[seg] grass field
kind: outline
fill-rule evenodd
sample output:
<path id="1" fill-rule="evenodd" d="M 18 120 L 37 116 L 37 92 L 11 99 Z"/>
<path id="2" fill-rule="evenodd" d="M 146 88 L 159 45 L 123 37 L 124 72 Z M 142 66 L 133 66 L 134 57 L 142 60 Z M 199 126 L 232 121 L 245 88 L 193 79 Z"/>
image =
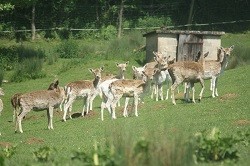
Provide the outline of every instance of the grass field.
<path id="1" fill-rule="evenodd" d="M 46 164 L 51 165 L 81 165 L 80 161 L 71 160 L 72 155 L 76 151 L 91 153 L 94 149 L 95 142 L 102 147 L 108 142 L 115 145 L 120 145 L 127 148 L 129 153 L 133 145 L 138 141 L 144 139 L 154 142 L 163 142 L 172 148 L 176 156 L 181 156 L 182 143 L 199 132 L 217 127 L 221 132 L 222 136 L 229 136 L 234 134 L 239 131 L 247 131 L 250 126 L 250 105 L 249 101 L 250 95 L 250 65 L 245 65 L 235 69 L 227 70 L 221 77 L 218 82 L 218 87 L 219 97 L 212 99 L 209 87 L 209 81 L 206 81 L 205 95 L 201 102 L 195 104 L 191 103 L 185 103 L 182 99 L 183 95 L 177 95 L 177 106 L 172 105 L 171 100 L 160 101 L 156 102 L 148 97 L 144 98 L 145 103 L 139 105 L 139 117 L 135 117 L 133 111 L 130 111 L 130 116 L 127 118 L 122 117 L 122 106 L 117 109 L 117 119 L 113 121 L 106 110 L 103 123 L 100 118 L 100 104 L 101 100 L 98 96 L 94 102 L 94 110 L 88 115 L 84 117 L 79 116 L 82 108 L 82 101 L 78 100 L 73 105 L 73 118 L 65 122 L 61 121 L 63 113 L 58 110 L 55 111 L 53 119 L 54 125 L 54 130 L 47 130 L 47 116 L 46 111 L 30 112 L 22 122 L 24 134 L 14 133 L 14 124 L 12 121 L 12 111 L 10 99 L 13 94 L 19 92 L 27 92 L 40 89 L 46 89 L 55 78 L 59 78 L 60 84 L 62 86 L 71 81 L 93 78 L 87 68 L 96 68 L 104 65 L 106 73 L 111 72 L 115 74 L 115 64 L 116 60 L 108 60 L 96 61 L 92 59 L 88 61 L 77 59 L 67 71 L 60 73 L 65 64 L 68 64 L 70 60 L 64 59 L 59 59 L 57 63 L 53 65 L 46 65 L 44 69 L 48 74 L 46 78 L 26 81 L 19 83 L 10 83 L 2 84 L 6 95 L 1 97 L 4 103 L 4 110 L 0 118 L 0 145 L 3 149 L 6 146 L 16 146 L 15 154 L 5 161 L 6 165 L 44 165 L 47 163 L 38 163 L 34 158 L 33 152 L 42 147 L 47 147 L 56 148 L 53 152 L 54 160 Z M 250 147 L 238 145 L 240 159 L 236 165 L 250 165 Z M 139 66 L 135 60 L 131 59 L 126 77 L 132 78 L 132 65 Z M 178 158 L 172 158 L 169 165 L 183 165 L 174 160 Z M 198 165 L 219 165 L 222 163 L 201 163 Z M 132 161 L 123 161 L 123 165 L 133 165 Z M 196 92 L 197 98 L 200 88 L 197 84 Z M 120 153 L 121 151 L 116 148 L 115 153 Z M 234 165 L 231 163 L 223 163 L 226 165 Z M 193 165 L 187 163 L 185 165 Z"/>

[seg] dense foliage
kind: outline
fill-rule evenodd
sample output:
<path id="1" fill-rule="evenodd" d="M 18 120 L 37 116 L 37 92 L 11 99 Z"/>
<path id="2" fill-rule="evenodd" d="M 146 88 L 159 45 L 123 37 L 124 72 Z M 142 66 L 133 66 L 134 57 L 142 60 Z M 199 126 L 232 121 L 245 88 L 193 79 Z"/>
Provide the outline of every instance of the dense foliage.
<path id="1" fill-rule="evenodd" d="M 191 27 L 191 29 L 219 30 L 230 31 L 239 31 L 249 29 L 249 21 L 250 13 L 248 1 L 230 0 L 226 1 L 222 0 L 218 0 L 214 2 L 207 0 L 195 0 L 193 5 L 193 9 L 190 15 L 191 2 L 194 0 L 153 0 L 148 1 L 136 0 L 128 1 L 124 0 L 116 1 L 112 1 L 96 0 L 92 1 L 70 0 L 23 0 L 19 1 L 9 0 L 4 0 L 5 4 L 11 4 L 15 6 L 7 10 L 0 11 L 0 31 L 10 31 L 13 33 L 0 33 L 2 37 L 5 36 L 19 39 L 25 39 L 31 35 L 27 32 L 14 32 L 14 30 L 31 30 L 32 12 L 34 8 L 34 24 L 37 29 L 44 29 L 39 31 L 40 35 L 46 38 L 56 38 L 58 35 L 67 39 L 69 32 L 78 37 L 81 36 L 85 37 L 90 32 L 84 31 L 79 32 L 78 29 L 104 29 L 107 27 L 109 31 L 111 25 L 118 28 L 120 12 L 121 8 L 123 8 L 122 15 L 122 28 L 149 28 L 176 25 L 184 25 L 188 23 L 189 17 L 192 19 L 189 23 L 196 24 L 204 24 L 209 23 L 210 25 L 202 27 Z M 223 23 L 232 21 L 236 21 L 236 23 L 229 24 Z M 55 34 L 54 29 L 58 29 Z M 210 24 L 212 23 L 221 23 L 219 24 Z M 179 27 L 184 29 L 187 27 Z M 105 35 L 104 37 L 109 37 Z"/>

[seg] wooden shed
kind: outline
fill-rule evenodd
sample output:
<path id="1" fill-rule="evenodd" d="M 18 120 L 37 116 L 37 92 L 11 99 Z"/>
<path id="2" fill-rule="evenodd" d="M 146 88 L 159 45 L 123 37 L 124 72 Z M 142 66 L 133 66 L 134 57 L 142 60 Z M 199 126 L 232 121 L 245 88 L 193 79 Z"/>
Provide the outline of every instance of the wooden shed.
<path id="1" fill-rule="evenodd" d="M 194 31 L 174 30 L 157 30 L 144 34 L 143 37 L 146 37 L 146 61 L 148 62 L 153 61 L 153 51 L 158 51 L 163 53 L 164 55 L 171 56 L 171 58 L 176 58 L 177 61 L 194 60 L 194 57 L 197 55 L 198 51 L 205 53 L 209 50 L 209 56 L 205 59 L 212 60 L 217 59 L 217 50 L 221 45 L 221 36 L 226 32 L 216 31 Z"/>

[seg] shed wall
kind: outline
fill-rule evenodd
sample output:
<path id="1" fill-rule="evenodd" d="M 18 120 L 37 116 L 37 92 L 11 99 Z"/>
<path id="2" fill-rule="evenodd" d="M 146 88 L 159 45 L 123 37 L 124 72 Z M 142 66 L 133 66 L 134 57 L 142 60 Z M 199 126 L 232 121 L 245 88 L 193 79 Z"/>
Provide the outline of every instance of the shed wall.
<path id="1" fill-rule="evenodd" d="M 208 36 L 204 35 L 203 38 L 203 53 L 205 53 L 209 51 L 209 55 L 206 58 L 206 60 L 217 60 L 217 47 L 218 49 L 221 45 L 221 41 L 220 36 Z"/>
<path id="2" fill-rule="evenodd" d="M 172 57 L 171 58 L 171 59 L 176 58 L 177 45 L 178 43 L 177 39 L 177 35 L 175 34 L 158 34 L 158 51 L 164 54 L 164 55 Z"/>

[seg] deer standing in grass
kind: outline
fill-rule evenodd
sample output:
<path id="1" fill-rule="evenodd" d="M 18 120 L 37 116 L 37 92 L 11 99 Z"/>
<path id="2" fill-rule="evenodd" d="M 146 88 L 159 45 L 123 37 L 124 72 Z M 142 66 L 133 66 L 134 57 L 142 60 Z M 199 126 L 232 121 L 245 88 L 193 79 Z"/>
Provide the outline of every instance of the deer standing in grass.
<path id="1" fill-rule="evenodd" d="M 66 121 L 66 117 L 68 110 L 70 119 L 72 119 L 71 114 L 72 109 L 72 105 L 75 100 L 79 98 L 83 98 L 84 100 L 82 112 L 82 116 L 84 116 L 85 109 L 86 107 L 86 114 L 88 114 L 90 108 L 92 109 L 93 96 L 99 92 L 99 86 L 101 79 L 101 72 L 103 71 L 103 67 L 95 69 L 89 69 L 90 72 L 93 73 L 95 78 L 92 80 L 81 80 L 68 83 L 65 87 L 65 88 L 67 99 L 64 104 L 64 110 L 63 121 Z"/>
<path id="2" fill-rule="evenodd" d="M 213 98 L 217 96 L 218 96 L 217 86 L 218 82 L 218 78 L 224 71 L 228 63 L 228 60 L 232 50 L 234 49 L 234 45 L 233 45 L 228 48 L 226 48 L 220 47 L 218 50 L 218 59 L 216 60 L 211 60 L 205 61 L 205 73 L 204 75 L 205 79 L 211 79 L 211 84 L 210 89 L 212 92 L 212 96 Z"/>
<path id="3" fill-rule="evenodd" d="M 234 45 L 230 46 L 232 47 L 227 48 L 219 47 L 217 51 L 217 55 L 218 59 L 216 60 L 206 60 L 205 62 L 204 75 L 203 79 L 205 80 L 209 79 L 211 80 L 210 89 L 212 92 L 212 96 L 213 98 L 217 96 L 218 96 L 217 88 L 217 84 L 218 78 L 224 71 L 227 65 L 230 54 L 234 47 Z M 200 60 L 200 56 L 196 56 L 196 61 L 198 61 Z M 188 97 L 189 96 L 184 97 L 187 99 Z M 188 96 L 188 92 L 186 93 Z M 188 88 L 186 89 L 188 90 Z"/>
<path id="4" fill-rule="evenodd" d="M 58 86 L 59 83 L 57 79 L 55 89 L 51 90 L 40 90 L 22 94 L 18 97 L 18 101 L 20 109 L 20 114 L 15 118 L 16 120 L 15 129 L 16 133 L 19 128 L 20 133 L 23 133 L 21 121 L 22 122 L 23 117 L 32 110 L 47 110 L 48 124 L 48 129 L 53 129 L 53 122 L 52 124 L 53 112 L 54 108 L 57 108 L 65 98 L 65 93 L 64 88 Z"/>
<path id="5" fill-rule="evenodd" d="M 149 70 L 145 70 L 147 71 L 143 71 L 144 77 L 143 75 L 143 80 L 133 80 L 131 79 L 117 80 L 111 83 L 109 87 L 109 93 L 107 97 L 108 99 L 106 103 L 106 106 L 108 109 L 112 114 L 112 119 L 116 119 L 116 114 L 115 112 L 116 104 L 120 98 L 125 97 L 133 98 L 134 100 L 135 117 L 136 116 L 138 116 L 138 110 L 137 110 L 139 98 L 143 97 L 150 89 L 150 86 L 152 82 L 155 71 Z M 101 112 L 102 119 L 103 121 L 103 112 Z"/>
<path id="6" fill-rule="evenodd" d="M 193 96 L 192 100 L 195 104 L 195 94 L 194 96 L 195 91 L 194 87 L 194 83 L 199 82 L 201 82 L 200 83 L 202 87 L 201 91 L 199 95 L 199 99 L 201 100 L 203 93 L 203 92 L 205 88 L 204 83 L 204 78 L 203 80 L 204 74 L 205 62 L 204 58 L 209 52 L 205 53 L 207 54 L 201 56 L 201 60 L 198 62 L 188 61 L 184 61 L 176 62 L 168 66 L 168 71 L 172 79 L 173 83 L 171 87 L 172 104 L 176 105 L 174 92 L 177 87 L 183 82 L 189 82 L 193 92 Z"/>

